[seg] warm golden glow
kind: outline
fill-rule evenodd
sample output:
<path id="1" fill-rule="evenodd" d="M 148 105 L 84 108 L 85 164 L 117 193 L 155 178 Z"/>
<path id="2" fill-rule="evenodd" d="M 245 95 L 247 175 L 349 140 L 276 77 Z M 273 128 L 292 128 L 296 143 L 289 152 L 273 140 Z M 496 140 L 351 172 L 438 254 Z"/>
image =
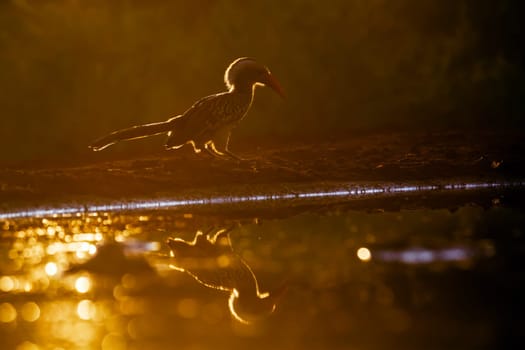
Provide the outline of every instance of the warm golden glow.
<path id="1" fill-rule="evenodd" d="M 121 279 L 122 286 L 125 288 L 129 289 L 133 289 L 137 284 L 137 278 L 132 274 L 126 273 L 128 274 L 123 275 Z"/>
<path id="2" fill-rule="evenodd" d="M 3 303 L 1 304 L 0 305 L 0 322 L 7 323 L 12 322 L 16 319 L 17 315 L 16 309 L 9 303 Z"/>
<path id="3" fill-rule="evenodd" d="M 217 258 L 217 263 L 219 267 L 224 268 L 228 267 L 229 266 L 231 262 L 230 261 L 230 257 L 227 255 L 223 255 L 225 254 L 221 255 Z"/>
<path id="4" fill-rule="evenodd" d="M 102 350 L 122 350 L 126 349 L 126 339 L 121 335 L 117 333 L 108 333 L 103 339 L 101 345 Z"/>
<path id="5" fill-rule="evenodd" d="M 95 305 L 91 300 L 89 300 L 85 299 L 80 301 L 77 306 L 77 314 L 79 318 L 84 320 L 88 320 L 93 318 L 96 310 Z"/>
<path id="6" fill-rule="evenodd" d="M 139 326 L 138 323 L 137 318 L 134 318 L 130 320 L 127 325 L 127 332 L 130 337 L 135 340 L 136 339 L 138 338 L 138 330 Z"/>
<path id="7" fill-rule="evenodd" d="M 119 304 L 120 310 L 123 315 L 138 315 L 143 314 L 147 312 L 147 307 L 143 299 L 139 298 L 131 297 L 127 296 L 123 296 L 119 298 L 120 303 Z"/>
<path id="8" fill-rule="evenodd" d="M 26 292 L 30 292 L 33 288 L 32 282 L 30 281 L 25 281 L 23 286 L 23 290 Z"/>
<path id="9" fill-rule="evenodd" d="M 16 347 L 16 350 L 39 350 L 40 348 L 35 344 L 28 341 L 24 341 Z"/>
<path id="10" fill-rule="evenodd" d="M 364 247 L 362 247 L 357 250 L 357 254 L 358 258 L 362 261 L 367 261 L 371 260 L 371 254 L 370 250 Z"/>
<path id="11" fill-rule="evenodd" d="M 86 242 L 99 241 L 102 239 L 102 235 L 99 233 L 77 233 L 73 235 L 73 240 L 78 242 L 78 241 L 82 242 Z"/>
<path id="12" fill-rule="evenodd" d="M 191 319 L 197 317 L 198 313 L 198 305 L 196 301 L 196 300 L 187 298 L 189 299 L 183 299 L 178 303 L 177 307 L 177 311 L 180 316 L 184 318 Z"/>
<path id="13" fill-rule="evenodd" d="M 46 251 L 46 252 L 48 255 L 52 255 L 56 254 L 59 250 L 59 246 L 57 246 L 61 243 L 54 243 L 56 244 L 51 244 L 47 246 Z"/>
<path id="14" fill-rule="evenodd" d="M 9 292 L 14 289 L 15 285 L 14 279 L 8 276 L 2 276 L 0 279 L 0 290 L 4 292 Z"/>
<path id="15" fill-rule="evenodd" d="M 75 285 L 75 289 L 80 293 L 86 293 L 90 290 L 91 286 L 91 282 L 89 278 L 85 276 L 81 276 L 76 279 Z"/>
<path id="16" fill-rule="evenodd" d="M 61 242 L 56 242 L 51 244 L 47 246 L 46 250 L 46 254 L 53 255 L 66 252 L 74 252 L 78 258 L 85 258 L 87 254 L 92 255 L 96 253 L 97 249 L 95 244 L 91 244 L 88 242 L 82 242 L 74 241 L 74 236 L 68 235 L 64 237 L 65 243 Z"/>
<path id="17" fill-rule="evenodd" d="M 76 253 L 75 253 L 77 257 L 81 259 L 86 257 L 89 253 L 89 255 L 93 255 L 95 254 L 97 250 L 96 246 L 87 242 L 81 242 L 76 244 L 77 248 L 75 249 Z"/>
<path id="18" fill-rule="evenodd" d="M 260 226 L 243 216 L 231 216 L 226 221 L 197 212 L 192 218 L 183 211 L 148 211 L 148 221 L 133 213 L 112 213 L 110 221 L 104 216 L 48 219 L 45 226 L 37 219 L 12 221 L 8 230 L 1 231 L 0 290 L 0 350 L 36 347 L 41 349 L 208 348 L 260 339 L 261 344 L 268 341 L 265 337 L 276 330 L 293 338 L 290 342 L 303 349 L 312 345 L 294 338 L 304 335 L 303 329 L 313 330 L 317 336 L 341 338 L 364 332 L 403 335 L 424 316 L 413 314 L 396 294 L 390 279 L 403 264 L 422 264 L 415 268 L 439 278 L 449 273 L 469 272 L 459 259 L 467 258 L 474 268 L 485 255 L 498 257 L 497 240 L 489 239 L 477 244 L 469 222 L 478 223 L 483 209 L 469 207 L 460 215 L 444 210 L 423 213 L 429 221 L 420 222 L 412 211 L 390 212 L 381 215 L 342 210 L 342 214 L 329 215 L 318 222 L 316 214 L 293 217 L 291 221 L 267 220 L 265 212 Z M 440 220 L 460 223 L 459 243 L 430 239 L 428 248 L 425 240 L 416 240 L 422 247 L 402 246 L 395 238 L 410 232 L 405 225 L 432 227 L 434 214 Z M 423 298 L 424 306 L 443 307 L 427 297 L 427 285 L 416 285 L 413 298 Z M 115 236 L 125 241 L 119 249 L 104 250 L 102 242 L 110 247 Z M 147 261 L 154 270 L 142 271 L 134 258 Z M 445 319 L 455 312 L 462 312 L 455 304 L 443 313 Z M 283 293 L 288 282 L 292 288 L 290 293 Z M 371 235 L 385 229 L 389 235 Z M 98 256 L 91 261 L 91 255 L 97 247 Z M 329 236 L 318 235 L 325 231 L 337 233 Z M 123 254 L 130 264 L 121 265 Z M 430 265 L 429 255 L 439 263 Z M 230 231 L 217 229 L 226 225 Z M 447 259 L 446 265 L 436 259 Z M 334 344 L 321 344 L 327 349 Z"/>
<path id="19" fill-rule="evenodd" d="M 58 270 L 57 264 L 53 262 L 48 262 L 45 266 L 45 271 L 48 276 L 54 276 L 57 274 Z"/>
<path id="20" fill-rule="evenodd" d="M 24 320 L 28 322 L 34 322 L 40 318 L 40 308 L 36 303 L 32 302 L 28 302 L 23 305 L 21 309 L 21 315 Z"/>

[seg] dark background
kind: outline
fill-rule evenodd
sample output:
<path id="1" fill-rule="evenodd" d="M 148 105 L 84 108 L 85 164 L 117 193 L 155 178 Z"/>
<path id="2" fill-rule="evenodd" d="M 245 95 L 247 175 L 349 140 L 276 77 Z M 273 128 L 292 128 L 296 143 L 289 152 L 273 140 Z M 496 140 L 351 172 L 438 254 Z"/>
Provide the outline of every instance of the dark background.
<path id="1" fill-rule="evenodd" d="M 200 97 L 224 90 L 222 78 L 225 67 L 236 57 L 251 56 L 268 65 L 288 93 L 285 102 L 268 89 L 259 89 L 253 109 L 234 134 L 234 143 L 275 140 L 350 137 L 355 133 L 395 130 L 419 130 L 517 128 L 524 126 L 523 118 L 525 90 L 524 58 L 520 48 L 523 21 L 521 0 L 395 0 L 357 0 L 227 1 L 195 0 L 191 1 L 14 0 L 0 2 L 0 162 L 40 160 L 97 159 L 86 147 L 90 141 L 112 130 L 136 124 L 163 120 L 181 113 Z M 149 141 L 118 146 L 108 151 L 110 155 L 161 150 L 162 138 Z"/>

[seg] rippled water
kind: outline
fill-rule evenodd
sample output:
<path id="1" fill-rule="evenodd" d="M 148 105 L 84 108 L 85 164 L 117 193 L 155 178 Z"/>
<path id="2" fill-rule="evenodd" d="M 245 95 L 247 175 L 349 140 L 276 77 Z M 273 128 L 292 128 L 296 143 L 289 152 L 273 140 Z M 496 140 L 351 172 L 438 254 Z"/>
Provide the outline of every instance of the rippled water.
<path id="1" fill-rule="evenodd" d="M 151 211 L 84 213 L 1 221 L 0 262 L 0 342 L 2 349 L 234 349 L 257 348 L 284 349 L 373 349 L 398 347 L 415 348 L 491 348 L 507 344 L 522 334 L 525 321 L 522 304 L 524 273 L 520 267 L 525 249 L 525 216 L 520 204 L 502 205 L 499 198 L 491 198 L 489 207 L 464 203 L 450 208 L 428 206 L 412 210 L 358 210 L 344 206 L 288 211 L 282 208 L 260 215 L 226 211 L 203 213 L 161 210 Z"/>

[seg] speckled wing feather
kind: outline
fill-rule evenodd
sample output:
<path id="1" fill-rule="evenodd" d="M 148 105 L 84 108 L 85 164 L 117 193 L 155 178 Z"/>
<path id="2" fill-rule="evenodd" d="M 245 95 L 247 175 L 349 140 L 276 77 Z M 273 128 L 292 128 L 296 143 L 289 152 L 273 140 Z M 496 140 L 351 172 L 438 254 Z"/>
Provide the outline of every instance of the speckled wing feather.
<path id="1" fill-rule="evenodd" d="M 248 109 L 251 103 L 251 95 L 245 96 L 226 92 L 205 97 L 198 101 L 183 114 L 177 126 L 173 130 L 167 142 L 168 146 L 180 145 L 192 140 L 197 144 L 201 144 L 212 139 L 216 132 L 231 125 L 232 126 L 242 118 Z"/>
<path id="2" fill-rule="evenodd" d="M 166 142 L 166 147 L 168 148 L 181 146 L 187 142 L 196 139 L 195 134 L 206 128 L 207 124 L 206 118 L 213 118 L 213 107 L 218 103 L 217 100 L 220 100 L 222 94 L 215 94 L 202 98 L 195 103 L 187 110 L 178 119 L 173 121 L 172 129 Z"/>
<path id="3" fill-rule="evenodd" d="M 228 96 L 227 92 L 210 96 L 200 100 L 184 113 L 184 117 L 187 118 L 186 132 L 189 137 L 194 139 L 196 142 L 203 141 L 215 133 L 217 129 L 221 127 L 225 123 L 226 113 L 225 106 L 229 105 Z"/>

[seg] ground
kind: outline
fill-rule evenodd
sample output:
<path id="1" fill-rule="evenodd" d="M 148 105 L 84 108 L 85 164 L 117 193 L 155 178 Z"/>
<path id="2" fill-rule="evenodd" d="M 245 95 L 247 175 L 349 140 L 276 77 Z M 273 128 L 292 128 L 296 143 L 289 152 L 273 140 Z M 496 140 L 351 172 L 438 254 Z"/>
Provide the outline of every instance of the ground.
<path id="1" fill-rule="evenodd" d="M 522 131 L 441 131 L 435 132 L 377 133 L 339 137 L 335 140 L 270 142 L 252 146 L 235 145 L 235 151 L 245 157 L 253 157 L 254 161 L 242 163 L 213 159 L 206 154 L 193 154 L 188 151 L 174 151 L 134 158 L 97 161 L 72 166 L 67 164 L 50 167 L 23 164 L 0 169 L 0 211 L 27 206 L 48 205 L 65 202 L 119 200 L 127 198 L 152 198 L 171 195 L 212 193 L 236 186 L 243 186 L 246 191 L 262 186 L 291 183 L 295 184 L 333 181 L 356 182 L 427 181 L 439 179 L 462 178 L 486 180 L 524 179 L 525 144 Z"/>

